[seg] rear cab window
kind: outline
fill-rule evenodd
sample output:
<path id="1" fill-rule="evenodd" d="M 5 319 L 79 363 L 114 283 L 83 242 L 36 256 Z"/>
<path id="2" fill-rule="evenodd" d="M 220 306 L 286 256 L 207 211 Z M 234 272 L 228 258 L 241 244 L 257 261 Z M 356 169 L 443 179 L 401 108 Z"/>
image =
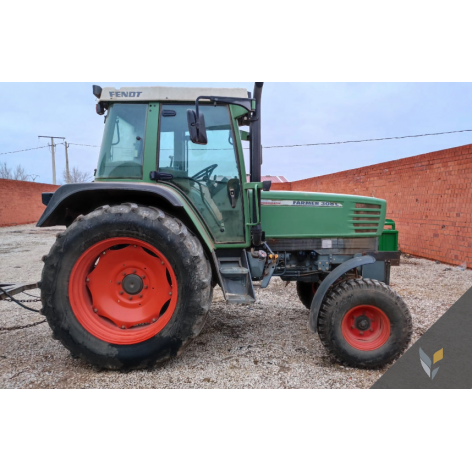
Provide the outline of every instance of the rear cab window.
<path id="1" fill-rule="evenodd" d="M 146 121 L 148 104 L 116 103 L 110 107 L 107 118 L 100 153 L 96 177 L 100 179 L 142 179 L 143 175 L 143 163 Z"/>

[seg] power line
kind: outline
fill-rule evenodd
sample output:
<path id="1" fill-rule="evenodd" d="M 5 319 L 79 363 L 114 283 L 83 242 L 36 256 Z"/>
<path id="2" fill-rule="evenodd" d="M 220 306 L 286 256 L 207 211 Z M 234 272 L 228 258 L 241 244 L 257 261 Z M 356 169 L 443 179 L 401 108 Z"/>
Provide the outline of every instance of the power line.
<path id="1" fill-rule="evenodd" d="M 0 153 L 0 155 L 4 155 L 8 154 L 24 152 L 39 149 L 46 148 L 52 146 L 49 144 L 45 146 L 43 146 L 19 150 L 7 152 Z M 67 143 L 70 145 L 84 146 L 91 147 L 99 147 L 101 146 L 95 145 L 82 144 L 72 143 Z M 54 146 L 57 146 L 59 144 L 54 144 Z"/>
<path id="2" fill-rule="evenodd" d="M 334 145 L 352 143 L 356 143 L 376 141 L 390 140 L 412 138 L 450 134 L 468 132 L 472 132 L 472 130 L 456 130 L 458 131 L 453 131 L 433 133 L 429 133 L 417 135 L 410 135 L 397 137 L 375 138 L 360 140 L 354 140 L 334 142 L 315 143 L 307 144 L 278 145 L 274 146 L 263 146 L 264 149 L 277 148 L 304 147 L 313 146 L 330 145 Z M 69 143 L 72 145 L 84 146 L 95 147 L 99 147 L 101 146 L 93 145 L 81 144 Z M 242 148 L 247 150 L 250 148 Z M 211 149 L 214 150 L 221 150 L 219 149 Z"/>
<path id="3" fill-rule="evenodd" d="M 355 140 L 332 142 L 326 142 L 302 144 L 281 145 L 269 146 L 263 146 L 264 149 L 279 148 L 304 147 L 314 146 L 333 145 L 378 141 L 393 140 L 431 136 L 460 133 L 468 132 L 472 132 L 472 130 L 459 130 L 455 131 L 421 134 L 417 135 L 411 135 L 396 137 L 375 138 L 359 140 Z M 2 155 L 23 152 L 48 147 L 51 145 L 38 147 L 2 153 L 0 155 Z M 68 143 L 69 145 L 100 148 L 100 145 L 96 145 L 73 143 Z M 250 148 L 242 148 L 247 150 Z"/>
<path id="4" fill-rule="evenodd" d="M 411 135 L 398 137 L 376 138 L 360 140 L 354 140 L 338 142 L 317 143 L 311 144 L 295 144 L 291 145 L 269 146 L 264 146 L 265 149 L 272 148 L 302 147 L 307 146 L 333 145 L 351 143 L 355 143 L 375 141 L 392 140 L 397 139 L 416 138 L 420 137 L 441 135 L 448 134 L 468 132 L 472 132 L 472 130 L 458 130 L 460 131 L 455 131 L 432 133 L 416 135 Z"/>
<path id="5" fill-rule="evenodd" d="M 67 143 L 70 145 L 82 146 L 89 147 L 99 147 L 101 146 L 95 145 L 83 144 L 71 143 Z"/>
<path id="6" fill-rule="evenodd" d="M 356 143 L 376 141 L 391 140 L 398 139 L 415 138 L 428 136 L 432 136 L 457 133 L 472 132 L 472 130 L 459 130 L 455 131 L 433 133 L 429 133 L 417 135 L 410 135 L 398 137 L 375 138 L 360 140 L 355 140 L 335 142 L 316 143 L 310 144 L 299 144 L 285 145 L 267 146 L 263 146 L 264 149 L 279 148 L 302 147 L 314 146 L 329 145 L 334 145 L 352 143 Z M 210 150 L 227 150 L 225 149 L 207 149 Z M 242 148 L 247 150 L 250 148 Z M 81 146 L 87 146 L 86 144 Z M 95 147 L 100 147 L 98 146 L 92 146 Z"/>
<path id="7" fill-rule="evenodd" d="M 49 147 L 49 145 L 45 146 L 43 146 L 39 147 L 26 149 L 14 151 L 1 153 L 0 154 L 1 155 L 16 153 L 29 151 L 32 150 L 44 148 Z"/>

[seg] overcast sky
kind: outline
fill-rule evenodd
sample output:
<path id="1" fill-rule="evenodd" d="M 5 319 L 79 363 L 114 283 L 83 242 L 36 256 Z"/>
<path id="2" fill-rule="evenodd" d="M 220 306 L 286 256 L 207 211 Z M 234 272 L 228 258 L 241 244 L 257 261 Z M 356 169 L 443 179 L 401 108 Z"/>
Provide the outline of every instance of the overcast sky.
<path id="1" fill-rule="evenodd" d="M 471 129 L 472 85 L 467 83 L 265 83 L 263 95 L 263 146 L 354 140 Z M 91 83 L 0 83 L 0 153 L 46 145 L 48 140 L 38 139 L 38 135 L 64 136 L 71 143 L 100 145 L 104 118 L 96 115 Z M 378 142 L 264 150 L 263 175 L 284 175 L 290 180 L 302 179 L 472 143 L 472 132 L 448 135 Z M 0 156 L 0 161 L 14 168 L 18 163 L 24 166 L 28 174 L 38 174 L 37 182 L 52 183 L 51 157 L 49 148 Z M 92 174 L 97 162 L 99 148 L 71 146 L 69 150 L 70 164 Z M 102 86 L 151 85 L 189 86 L 228 86 L 245 87 L 252 92 L 253 83 L 98 83 Z M 63 146 L 58 146 L 56 159 L 58 180 L 61 184 L 65 160 Z"/>

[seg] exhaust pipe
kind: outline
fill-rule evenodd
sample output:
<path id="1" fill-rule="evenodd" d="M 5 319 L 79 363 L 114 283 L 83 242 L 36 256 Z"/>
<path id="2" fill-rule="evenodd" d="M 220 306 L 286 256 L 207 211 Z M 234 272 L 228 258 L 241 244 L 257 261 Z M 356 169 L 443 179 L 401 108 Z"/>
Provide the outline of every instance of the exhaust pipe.
<path id="1" fill-rule="evenodd" d="M 261 101 L 263 85 L 263 82 L 255 82 L 253 97 L 256 102 L 256 108 L 255 112 L 251 118 L 250 131 L 250 144 L 251 160 L 250 164 L 251 182 L 261 182 L 262 151 L 261 136 Z M 262 229 L 260 223 L 251 228 L 251 236 L 252 244 L 257 247 L 262 244 Z M 260 209 L 261 197 L 261 191 L 254 192 L 254 198 L 258 203 L 257 205 Z M 256 205 L 254 201 L 253 210 L 253 221 L 256 221 Z"/>
<path id="2" fill-rule="evenodd" d="M 251 182 L 261 182 L 262 151 L 261 136 L 261 101 L 263 85 L 263 82 L 256 82 L 254 88 L 253 98 L 256 102 L 256 110 L 252 117 L 251 122 L 250 130 L 251 142 L 250 140 L 251 156 L 250 170 L 251 176 Z"/>

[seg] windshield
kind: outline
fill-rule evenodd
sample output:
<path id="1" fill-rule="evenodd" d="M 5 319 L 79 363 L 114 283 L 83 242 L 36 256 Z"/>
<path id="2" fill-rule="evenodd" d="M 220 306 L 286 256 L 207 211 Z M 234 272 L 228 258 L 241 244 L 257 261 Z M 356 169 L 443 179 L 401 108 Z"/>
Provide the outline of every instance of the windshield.
<path id="1" fill-rule="evenodd" d="M 141 179 L 143 174 L 143 162 L 144 140 L 147 109 L 147 104 L 122 104 L 118 103 L 111 106 L 107 116 L 97 172 L 97 178 L 109 178 L 117 179 L 122 178 Z"/>
<path id="2" fill-rule="evenodd" d="M 229 111 L 227 106 L 202 105 L 201 109 L 205 117 L 208 145 L 200 145 L 192 143 L 189 138 L 187 115 L 188 105 L 179 104 L 174 105 L 166 104 L 161 107 L 160 132 L 159 171 L 173 174 L 172 184 L 177 185 L 188 197 L 200 213 L 213 234 L 215 240 L 219 242 L 237 242 L 244 241 L 244 229 L 240 177 Z"/>

